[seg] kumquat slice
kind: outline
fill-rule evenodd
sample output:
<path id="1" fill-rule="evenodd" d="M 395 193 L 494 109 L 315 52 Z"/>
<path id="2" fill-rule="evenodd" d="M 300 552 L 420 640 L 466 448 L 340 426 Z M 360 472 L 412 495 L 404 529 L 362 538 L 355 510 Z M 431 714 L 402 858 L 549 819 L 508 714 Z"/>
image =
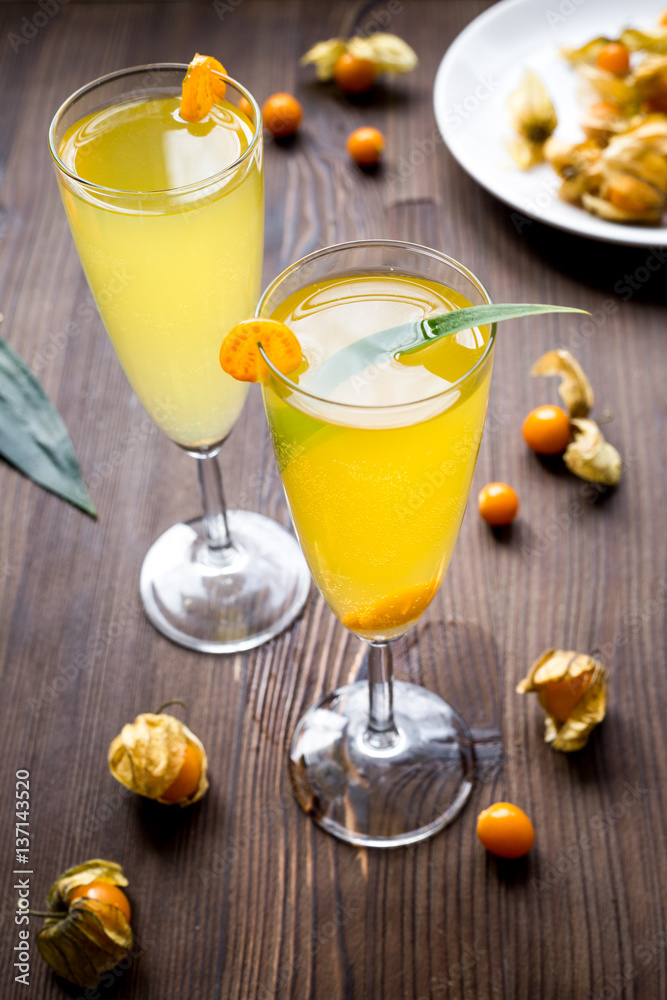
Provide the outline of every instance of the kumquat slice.
<path id="1" fill-rule="evenodd" d="M 209 113 L 214 103 L 223 99 L 226 91 L 226 85 L 212 70 L 226 74 L 226 70 L 219 61 L 212 57 L 196 53 L 189 65 L 183 82 L 180 112 L 181 117 L 191 123 L 200 122 Z"/>
<path id="2" fill-rule="evenodd" d="M 265 318 L 247 319 L 233 327 L 223 340 L 220 350 L 220 364 L 224 371 L 239 381 L 256 382 L 266 374 L 266 366 L 262 359 L 259 349 L 260 344 L 271 362 L 282 374 L 289 375 L 299 367 L 303 358 L 300 344 L 291 329 L 281 322 Z"/>

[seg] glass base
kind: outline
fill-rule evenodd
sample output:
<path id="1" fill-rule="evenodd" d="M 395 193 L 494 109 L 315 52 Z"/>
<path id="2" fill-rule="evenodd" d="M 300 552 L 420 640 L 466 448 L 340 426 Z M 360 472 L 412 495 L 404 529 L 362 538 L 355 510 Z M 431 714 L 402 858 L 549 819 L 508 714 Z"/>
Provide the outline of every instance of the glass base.
<path id="1" fill-rule="evenodd" d="M 290 773 L 299 804 L 329 833 L 352 844 L 369 847 L 392 847 L 412 844 L 436 834 L 456 817 L 470 795 L 474 773 L 474 750 L 470 731 L 459 715 L 437 695 L 420 686 L 396 681 L 393 687 L 394 720 L 399 733 L 391 746 L 375 750 L 366 739 L 369 710 L 368 683 L 360 682 L 340 688 L 311 708 L 299 722 L 290 751 Z"/>
<path id="2" fill-rule="evenodd" d="M 237 510 L 228 512 L 229 533 L 234 546 L 213 553 L 206 544 L 202 519 L 174 525 L 156 540 L 145 557 L 140 576 L 140 592 L 148 618 L 161 633 L 176 643 L 202 652 L 215 653 L 232 653 L 253 648 L 269 640 L 285 629 L 302 610 L 310 589 L 311 577 L 296 539 L 283 527 L 271 519 L 253 512 Z"/>

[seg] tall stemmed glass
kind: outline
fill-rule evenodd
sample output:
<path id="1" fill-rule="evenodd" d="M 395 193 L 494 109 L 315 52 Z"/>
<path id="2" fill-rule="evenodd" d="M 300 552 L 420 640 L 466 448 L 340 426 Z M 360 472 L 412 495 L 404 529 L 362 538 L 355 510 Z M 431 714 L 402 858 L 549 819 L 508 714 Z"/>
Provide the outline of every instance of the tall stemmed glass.
<path id="1" fill-rule="evenodd" d="M 190 124 L 179 116 L 181 86 L 187 65 L 155 64 L 122 70 L 94 81 L 71 96 L 53 117 L 48 140 L 72 234 L 95 301 L 131 385 L 150 416 L 173 441 L 197 459 L 204 511 L 202 518 L 169 528 L 152 546 L 143 563 L 139 587 L 148 617 L 163 634 L 185 646 L 205 652 L 226 653 L 255 647 L 283 630 L 303 607 L 311 583 L 295 538 L 273 520 L 248 511 L 226 511 L 217 454 L 241 412 L 248 388 L 222 372 L 217 358 L 221 340 L 232 326 L 253 313 L 259 294 L 263 248 L 263 182 L 261 116 L 253 96 L 233 79 L 217 74 L 226 85 L 225 97 L 201 123 Z"/>
<path id="2" fill-rule="evenodd" d="M 443 254 L 416 245 L 386 241 L 366 241 L 325 248 L 292 265 L 271 284 L 260 301 L 257 314 L 286 321 L 300 339 L 308 364 L 296 377 L 287 378 L 271 366 L 263 386 L 265 406 L 279 469 L 300 543 L 313 576 L 332 611 L 346 627 L 368 643 L 368 680 L 349 684 L 323 697 L 299 722 L 290 751 L 290 773 L 300 803 L 328 832 L 355 844 L 384 847 L 408 844 L 431 836 L 453 819 L 470 793 L 474 767 L 473 745 L 467 725 L 448 703 L 419 685 L 392 681 L 392 642 L 420 618 L 438 589 L 452 554 L 469 494 L 487 406 L 496 328 L 467 331 L 427 348 L 409 367 L 391 357 L 353 373 L 348 363 L 343 380 L 322 392 L 323 374 L 362 337 L 451 308 L 490 302 L 484 288 L 468 270 Z M 465 669 L 465 665 L 443 664 L 443 670 Z"/>

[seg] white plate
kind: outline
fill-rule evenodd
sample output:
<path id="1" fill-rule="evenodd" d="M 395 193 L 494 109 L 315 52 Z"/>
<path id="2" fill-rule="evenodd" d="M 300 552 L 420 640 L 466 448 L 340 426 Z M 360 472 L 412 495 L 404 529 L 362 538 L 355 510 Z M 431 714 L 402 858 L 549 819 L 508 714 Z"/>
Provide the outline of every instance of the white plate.
<path id="1" fill-rule="evenodd" d="M 598 35 L 617 36 L 624 27 L 655 27 L 666 3 L 662 0 L 501 0 L 467 26 L 449 47 L 437 72 L 434 90 L 434 105 L 437 124 L 451 153 L 475 180 L 518 212 L 514 221 L 519 231 L 524 227 L 520 216 L 527 216 L 567 231 L 608 242 L 638 246 L 667 245 L 667 227 L 621 225 L 598 218 L 557 198 L 560 180 L 550 166 L 544 164 L 525 172 L 518 169 L 506 151 L 505 141 L 513 132 L 506 109 L 508 94 L 518 86 L 524 66 L 537 71 L 555 105 L 559 122 L 555 135 L 573 143 L 584 139 L 578 123 L 583 109 L 577 100 L 578 77 L 558 52 L 562 45 L 579 46 Z"/>

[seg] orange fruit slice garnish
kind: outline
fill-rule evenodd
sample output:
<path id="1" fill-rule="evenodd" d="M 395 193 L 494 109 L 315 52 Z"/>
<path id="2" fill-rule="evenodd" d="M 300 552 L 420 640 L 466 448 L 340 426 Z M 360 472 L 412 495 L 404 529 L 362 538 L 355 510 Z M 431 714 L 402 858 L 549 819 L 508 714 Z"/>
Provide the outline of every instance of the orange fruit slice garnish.
<path id="1" fill-rule="evenodd" d="M 300 343 L 290 328 L 278 321 L 265 318 L 247 319 L 233 327 L 223 340 L 220 350 L 220 364 L 224 371 L 239 381 L 256 382 L 266 373 L 267 367 L 262 359 L 259 349 L 260 344 L 272 364 L 284 375 L 288 375 L 296 370 L 302 362 L 302 353 Z"/>
<path id="2" fill-rule="evenodd" d="M 347 613 L 341 620 L 343 625 L 354 631 L 381 631 L 397 628 L 416 620 L 431 602 L 437 588 L 439 581 L 434 580 L 429 583 L 410 586 L 391 596 L 384 598 L 373 604 Z"/>
<path id="3" fill-rule="evenodd" d="M 182 86 L 182 96 L 180 110 L 181 117 L 189 122 L 199 122 L 209 113 L 214 103 L 223 99 L 226 91 L 226 84 L 218 78 L 212 70 L 226 74 L 226 70 L 219 61 L 212 57 L 196 53 L 189 65 Z"/>

